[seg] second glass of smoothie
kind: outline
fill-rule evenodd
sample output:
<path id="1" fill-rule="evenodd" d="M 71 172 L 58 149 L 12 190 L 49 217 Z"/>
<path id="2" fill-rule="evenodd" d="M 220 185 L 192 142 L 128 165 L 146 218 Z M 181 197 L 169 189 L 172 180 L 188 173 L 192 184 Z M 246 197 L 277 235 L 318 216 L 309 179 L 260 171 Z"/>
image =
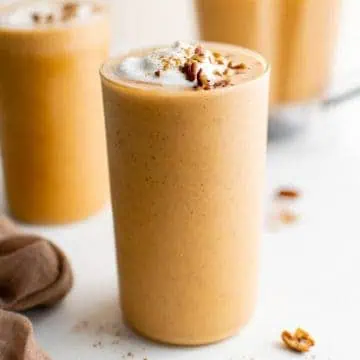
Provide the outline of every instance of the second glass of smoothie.
<path id="1" fill-rule="evenodd" d="M 201 38 L 208 41 L 218 41 L 235 44 L 253 49 L 263 54 L 269 61 L 272 67 L 270 104 L 274 115 L 286 112 L 279 112 L 282 108 L 290 110 L 320 100 L 325 94 L 329 81 L 333 52 L 335 47 L 340 5 L 341 0 L 197 0 L 197 13 L 200 26 Z"/>
<path id="2" fill-rule="evenodd" d="M 109 39 L 109 28 L 107 10 L 95 1 L 56 1 L 37 0 L 17 2 L 0 10 L 0 108 L 1 142 L 6 191 L 10 213 L 20 220 L 32 223 L 64 223 L 82 219 L 94 213 L 104 205 L 108 197 L 108 185 L 105 134 L 101 96 L 101 86 L 97 70 L 108 55 Z"/>
<path id="3" fill-rule="evenodd" d="M 258 249 L 262 220 L 262 195 L 264 176 L 268 108 L 268 67 L 260 55 L 240 47 L 209 43 L 202 45 L 178 43 L 172 46 L 135 51 L 105 63 L 101 70 L 104 102 L 112 198 L 122 310 L 126 322 L 138 332 L 150 338 L 166 343 L 190 345 L 211 343 L 232 335 L 248 322 L 254 310 L 257 284 Z"/>

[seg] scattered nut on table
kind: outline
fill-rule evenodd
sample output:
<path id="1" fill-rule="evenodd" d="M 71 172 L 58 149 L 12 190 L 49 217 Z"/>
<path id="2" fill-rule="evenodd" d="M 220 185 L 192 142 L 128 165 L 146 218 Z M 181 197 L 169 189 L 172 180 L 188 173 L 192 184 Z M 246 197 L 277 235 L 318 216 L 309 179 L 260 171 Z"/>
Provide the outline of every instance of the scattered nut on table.
<path id="1" fill-rule="evenodd" d="M 283 341 L 288 348 L 294 351 L 299 352 L 305 352 L 309 351 L 311 347 L 315 346 L 315 342 L 314 340 L 309 333 L 304 330 L 300 328 L 299 328 L 294 332 L 296 333 L 292 334 L 288 331 L 283 331 L 281 336 Z"/>

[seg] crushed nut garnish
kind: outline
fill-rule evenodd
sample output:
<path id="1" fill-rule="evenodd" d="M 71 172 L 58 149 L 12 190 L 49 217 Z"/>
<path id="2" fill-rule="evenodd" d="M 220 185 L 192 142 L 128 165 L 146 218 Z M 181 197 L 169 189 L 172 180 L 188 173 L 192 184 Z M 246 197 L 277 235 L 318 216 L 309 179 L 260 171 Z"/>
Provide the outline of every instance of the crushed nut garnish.
<path id="1" fill-rule="evenodd" d="M 215 83 L 214 86 L 215 88 L 220 87 L 226 87 L 230 85 L 231 85 L 231 84 L 230 80 L 229 80 L 223 79 L 225 80 L 221 80 Z"/>
<path id="2" fill-rule="evenodd" d="M 300 191 L 294 187 L 281 187 L 274 191 L 273 197 L 273 201 L 271 207 L 269 215 L 269 224 L 272 229 L 277 229 L 281 225 L 293 225 L 301 219 L 301 215 L 298 210 L 298 200 L 302 195 Z"/>
<path id="3" fill-rule="evenodd" d="M 231 76 L 237 74 L 242 70 L 247 68 L 244 63 L 235 64 L 231 62 L 229 57 L 217 52 L 207 51 L 201 44 L 194 47 L 182 48 L 184 55 L 180 56 L 173 56 L 167 57 L 163 55 L 160 55 L 161 67 L 154 73 L 158 78 L 160 75 L 160 71 L 166 71 L 174 67 L 178 68 L 184 75 L 187 81 L 194 82 L 193 88 L 197 90 L 201 89 L 206 90 L 223 87 L 230 86 L 232 85 Z M 207 64 L 213 64 L 215 68 L 211 75 L 207 72 L 209 68 Z"/>
<path id="4" fill-rule="evenodd" d="M 204 56 L 202 55 L 198 55 L 196 54 L 192 56 L 191 60 L 201 63 L 204 61 Z"/>
<path id="5" fill-rule="evenodd" d="M 276 197 L 280 199 L 282 198 L 285 199 L 285 198 L 290 199 L 295 199 L 301 196 L 298 190 L 290 188 L 282 188 L 284 189 L 279 189 L 276 194 Z"/>
<path id="6" fill-rule="evenodd" d="M 296 333 L 292 334 L 288 331 L 283 331 L 281 337 L 286 346 L 290 349 L 297 352 L 305 352 L 309 351 L 311 347 L 315 346 L 315 342 L 314 340 L 309 333 L 304 330 L 300 328 L 299 328 L 294 332 Z"/>
<path id="7" fill-rule="evenodd" d="M 209 86 L 209 81 L 203 71 L 203 69 L 200 69 L 198 72 L 196 77 L 197 81 L 199 87 L 203 87 L 204 89 Z"/>
<path id="8" fill-rule="evenodd" d="M 229 76 L 233 75 L 233 71 L 231 69 L 227 68 L 224 70 L 223 76 L 224 75 Z"/>
<path id="9" fill-rule="evenodd" d="M 196 62 L 188 62 L 184 64 L 184 65 L 180 70 L 184 73 L 187 80 L 192 82 L 196 79 L 197 75 L 197 66 Z"/>
<path id="10" fill-rule="evenodd" d="M 64 3 L 62 10 L 62 19 L 63 21 L 67 21 L 75 17 L 78 10 L 79 4 L 74 2 Z"/>
<path id="11" fill-rule="evenodd" d="M 233 64 L 231 60 L 228 64 L 228 66 L 230 69 L 237 70 L 244 70 L 248 67 L 243 63 L 235 64 Z"/>
<path id="12" fill-rule="evenodd" d="M 299 218 L 299 216 L 293 212 L 288 210 L 282 210 L 279 214 L 279 220 L 284 224 L 290 225 L 291 224 L 295 223 Z"/>
<path id="13" fill-rule="evenodd" d="M 194 51 L 195 54 L 200 56 L 204 56 L 205 55 L 204 50 L 205 49 L 201 46 L 197 46 Z"/>
<path id="14" fill-rule="evenodd" d="M 189 57 L 191 56 L 191 49 L 190 48 L 186 48 L 185 51 L 186 56 Z"/>

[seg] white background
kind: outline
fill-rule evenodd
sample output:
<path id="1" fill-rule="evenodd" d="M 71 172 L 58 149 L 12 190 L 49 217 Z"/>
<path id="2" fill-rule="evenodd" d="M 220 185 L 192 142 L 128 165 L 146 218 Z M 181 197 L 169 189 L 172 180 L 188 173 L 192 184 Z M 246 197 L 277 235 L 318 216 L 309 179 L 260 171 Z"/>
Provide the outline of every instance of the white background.
<path id="1" fill-rule="evenodd" d="M 267 188 L 265 200 L 268 211 L 274 189 L 281 185 L 294 184 L 301 189 L 303 196 L 297 208 L 302 217 L 297 224 L 272 232 L 265 226 L 261 254 L 262 261 L 259 303 L 254 319 L 238 336 L 217 345 L 189 349 L 160 346 L 139 338 L 120 325 L 118 337 L 114 336 L 112 328 L 108 335 L 97 331 L 104 325 L 105 333 L 110 325 L 116 324 L 119 317 L 116 282 L 111 213 L 109 208 L 85 222 L 62 227 L 26 227 L 27 230 L 42 233 L 60 245 L 67 253 L 72 261 L 76 277 L 75 287 L 64 303 L 49 310 L 28 313 L 33 322 L 38 341 L 55 360 L 120 359 L 130 351 L 134 354 L 134 359 L 165 360 L 171 359 L 242 360 L 278 360 L 303 358 L 282 349 L 279 343 L 279 335 L 284 328 L 292 329 L 300 325 L 312 332 L 318 344 L 312 353 L 319 360 L 355 360 L 359 358 L 358 344 L 360 317 L 360 229 L 359 225 L 360 173 L 360 99 L 355 99 L 328 111 L 319 111 L 315 119 L 307 123 L 306 129 L 296 137 L 284 139 L 269 144 L 268 157 Z M 190 0 L 113 0 L 112 20 L 114 33 L 113 51 L 148 44 L 169 42 L 181 38 L 186 39 L 195 37 L 196 29 Z M 344 0 L 340 40 L 334 65 L 334 89 L 360 83 L 360 2 L 356 0 Z M 90 321 L 88 328 L 80 332 L 74 332 L 72 327 L 82 320 Z M 101 339 L 103 348 L 94 348 L 93 344 Z"/>

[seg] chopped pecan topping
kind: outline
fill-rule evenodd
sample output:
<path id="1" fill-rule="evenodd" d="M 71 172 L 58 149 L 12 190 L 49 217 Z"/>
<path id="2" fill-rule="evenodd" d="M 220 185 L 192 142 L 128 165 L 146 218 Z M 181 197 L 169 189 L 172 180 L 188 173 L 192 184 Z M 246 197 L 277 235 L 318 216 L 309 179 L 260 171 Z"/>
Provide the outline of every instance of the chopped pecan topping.
<path id="1" fill-rule="evenodd" d="M 190 48 L 186 48 L 185 51 L 186 56 L 189 57 L 191 56 L 191 49 Z"/>
<path id="2" fill-rule="evenodd" d="M 215 83 L 214 86 L 215 88 L 220 87 L 226 87 L 230 85 L 231 85 L 231 84 L 230 80 L 224 79 L 225 80 L 221 80 Z"/>
<path id="3" fill-rule="evenodd" d="M 78 3 L 74 2 L 68 2 L 63 5 L 63 11 L 67 11 L 72 12 L 77 10 L 79 5 Z"/>
<path id="4" fill-rule="evenodd" d="M 203 56 L 205 55 L 204 49 L 203 47 L 199 45 L 199 46 L 196 47 L 194 52 L 196 55 Z"/>
<path id="5" fill-rule="evenodd" d="M 197 74 L 197 66 L 196 62 L 188 62 L 184 64 L 184 65 L 181 69 L 182 72 L 184 73 L 187 80 L 193 82 L 191 81 L 195 81 Z"/>
<path id="6" fill-rule="evenodd" d="M 196 54 L 192 56 L 191 60 L 201 63 L 204 61 L 204 55 L 198 55 Z"/>
<path id="7" fill-rule="evenodd" d="M 215 88 L 230 86 L 231 84 L 230 77 L 233 73 L 237 73 L 228 66 L 229 59 L 218 52 L 206 51 L 203 46 L 199 45 L 191 50 L 189 49 L 185 49 L 185 63 L 175 64 L 185 76 L 188 81 L 195 82 L 194 88 L 198 90 L 200 89 L 207 90 Z M 216 67 L 213 71 L 213 75 L 217 77 L 207 76 L 205 69 L 207 63 L 218 65 L 224 65 Z M 236 65 L 235 66 L 230 63 L 235 69 L 242 68 L 242 66 Z"/>
<path id="8" fill-rule="evenodd" d="M 219 76 L 219 77 L 223 75 L 219 70 L 215 70 L 213 73 L 215 74 L 213 75 Z"/>
<path id="9" fill-rule="evenodd" d="M 308 332 L 300 328 L 299 328 L 294 332 L 296 333 L 292 334 L 288 331 L 283 331 L 281 336 L 283 341 L 288 348 L 294 351 L 299 352 L 305 352 L 309 351 L 311 347 L 315 346 L 315 342 Z"/>
<path id="10" fill-rule="evenodd" d="M 198 86 L 202 87 L 209 84 L 207 83 L 209 82 L 206 76 L 203 72 L 203 69 L 200 69 L 197 74 L 196 78 L 197 80 Z"/>
<path id="11" fill-rule="evenodd" d="M 79 4 L 75 2 L 68 2 L 63 5 L 62 12 L 62 19 L 63 21 L 67 21 L 75 17 L 78 10 Z"/>
<path id="12" fill-rule="evenodd" d="M 235 70 L 245 70 L 247 67 L 245 63 L 233 64 L 231 60 L 228 65 L 229 68 Z"/>
<path id="13" fill-rule="evenodd" d="M 231 69 L 227 68 L 224 70 L 223 76 L 224 75 L 229 76 L 233 74 L 233 71 Z"/>

